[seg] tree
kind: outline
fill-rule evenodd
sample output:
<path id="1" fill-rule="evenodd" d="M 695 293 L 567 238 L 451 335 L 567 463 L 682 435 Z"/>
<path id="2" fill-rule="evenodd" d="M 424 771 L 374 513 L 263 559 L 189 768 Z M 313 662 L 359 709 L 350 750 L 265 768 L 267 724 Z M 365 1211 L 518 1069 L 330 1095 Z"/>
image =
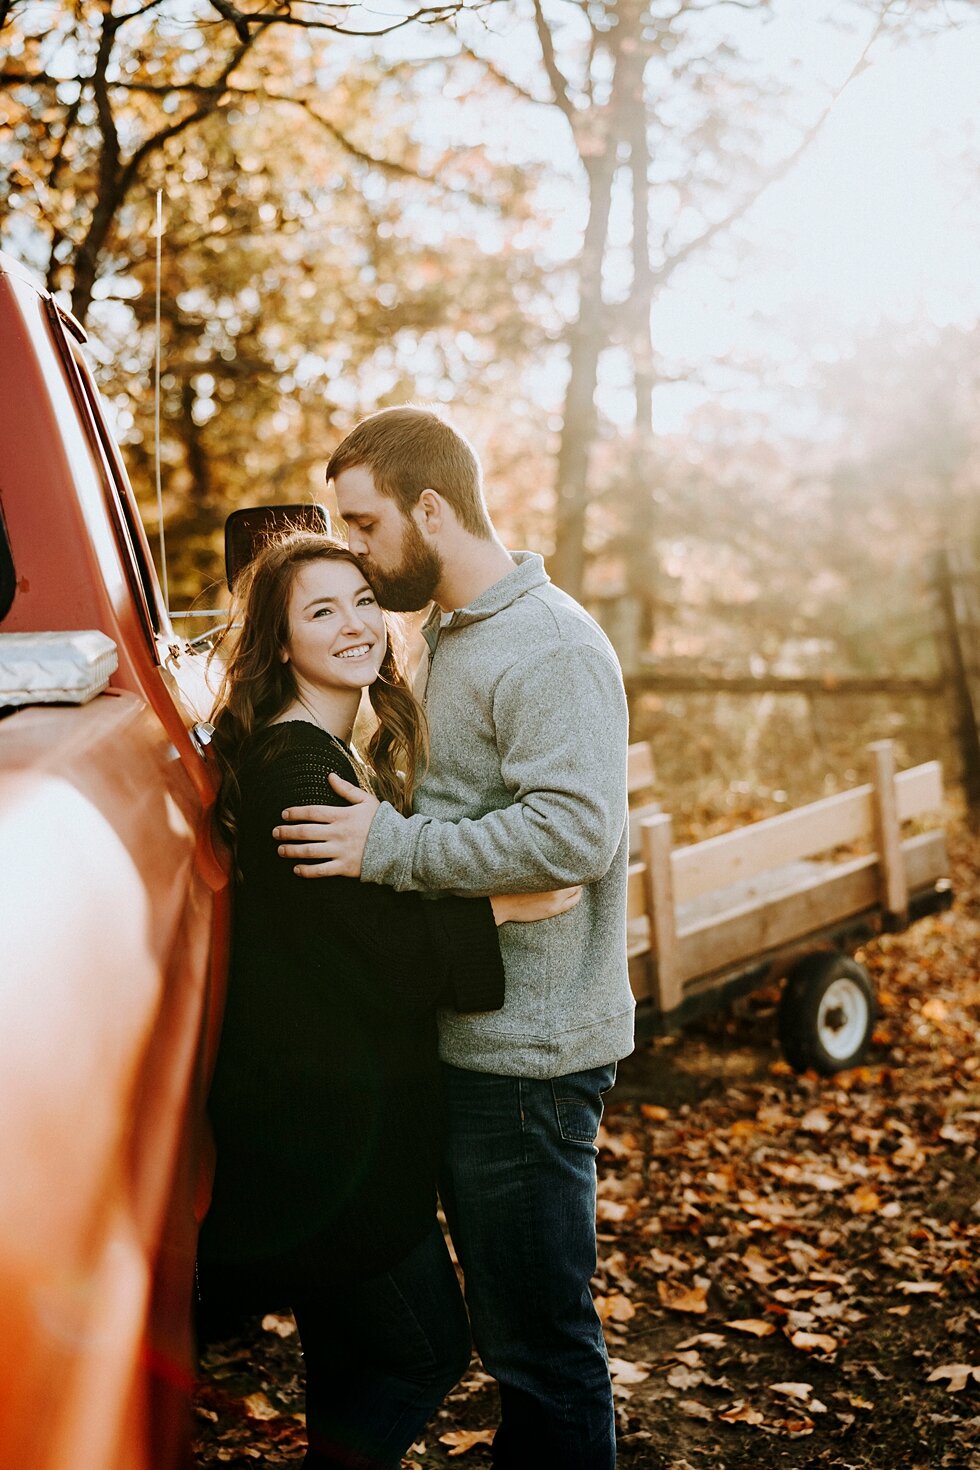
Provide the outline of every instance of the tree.
<path id="1" fill-rule="evenodd" d="M 289 27 L 306 33 L 365 34 L 356 27 L 357 4 L 327 10 L 314 3 L 268 12 L 244 12 L 226 0 L 199 0 L 190 9 L 154 0 L 129 8 L 118 0 L 84 0 L 76 6 L 57 2 L 33 13 L 17 0 L 7 0 L 0 13 L 9 50 L 0 78 L 7 92 L 1 120 L 12 132 L 5 150 L 6 182 L 0 190 L 0 206 L 24 211 L 34 225 L 32 246 L 43 261 L 46 281 L 52 289 L 69 288 L 74 315 L 83 323 L 89 312 L 96 280 L 111 259 L 120 216 L 161 153 L 206 121 L 230 113 L 243 93 L 260 91 L 264 62 L 275 72 L 275 59 L 261 43 Z M 466 0 L 420 8 L 371 29 L 371 34 L 454 13 Z M 325 120 L 337 141 L 344 141 L 343 120 Z M 207 24 L 212 13 L 220 17 L 219 25 Z M 288 91 L 288 74 L 279 76 Z"/>
<path id="2" fill-rule="evenodd" d="M 631 548 L 629 579 L 634 593 L 650 601 L 651 568 L 655 565 L 652 393 L 664 369 L 652 340 L 651 315 L 658 295 L 687 262 L 725 241 L 767 187 L 787 174 L 818 133 L 841 91 L 867 66 L 877 44 L 938 9 L 929 3 L 912 7 L 890 0 L 852 4 L 847 18 L 860 26 L 852 67 L 813 114 L 797 116 L 787 88 L 759 71 L 741 52 L 738 25 L 718 26 L 729 1 L 593 0 L 577 7 L 529 0 L 527 27 L 535 36 L 541 61 L 536 79 L 517 78 L 496 58 L 489 62 L 493 77 L 512 94 L 563 116 L 588 203 L 581 250 L 571 266 L 577 305 L 564 332 L 567 378 L 556 466 L 555 578 L 568 590 L 581 597 L 591 542 L 590 513 L 603 498 L 591 469 L 603 431 L 595 400 L 601 356 L 611 345 L 625 347 L 636 405 L 628 452 L 631 505 L 624 519 L 621 540 Z M 617 189 L 632 193 L 632 261 L 628 288 L 609 289 Z M 738 0 L 746 21 L 769 10 L 774 0 Z M 470 55 L 481 52 L 478 37 L 467 47 Z"/>
<path id="3" fill-rule="evenodd" d="M 176 12 L 153 6 L 117 19 L 111 7 L 59 11 L 60 29 L 20 14 L 7 24 L 7 76 L 21 78 L 3 97 L 9 128 L 0 143 L 6 162 L 4 244 L 43 270 L 50 287 L 70 292 L 73 309 L 93 333 L 101 383 L 112 401 L 147 520 L 153 523 L 153 357 L 156 190 L 165 196 L 162 289 L 164 511 L 177 555 L 171 580 L 179 596 L 191 596 L 218 574 L 221 520 L 235 503 L 322 497 L 322 468 L 330 443 L 362 412 L 394 397 L 448 396 L 454 387 L 475 407 L 485 395 L 500 396 L 512 362 L 531 352 L 534 319 L 513 313 L 514 297 L 536 295 L 538 272 L 530 252 L 513 249 L 513 237 L 528 224 L 527 192 L 534 178 L 486 168 L 479 146 L 455 158 L 415 133 L 425 100 L 416 81 L 381 64 L 364 44 L 353 59 L 350 40 L 284 27 L 249 28 L 248 48 L 228 26 L 187 26 Z"/>

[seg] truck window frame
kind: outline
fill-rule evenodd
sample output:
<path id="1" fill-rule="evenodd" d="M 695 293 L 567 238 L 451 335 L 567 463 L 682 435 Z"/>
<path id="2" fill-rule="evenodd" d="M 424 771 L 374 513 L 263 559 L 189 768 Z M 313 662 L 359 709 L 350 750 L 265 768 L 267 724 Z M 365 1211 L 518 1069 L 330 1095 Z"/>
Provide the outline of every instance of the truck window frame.
<path id="1" fill-rule="evenodd" d="M 0 502 L 0 623 L 5 619 L 13 604 L 16 588 L 16 574 L 2 504 Z"/>
<path id="2" fill-rule="evenodd" d="M 95 460 L 98 465 L 124 569 L 150 650 L 157 659 L 157 638 L 163 634 L 163 621 L 142 524 L 119 450 L 105 420 L 96 386 L 88 363 L 81 351 L 84 332 L 72 319 L 67 323 L 57 303 L 49 297 L 48 313 L 53 335 Z"/>

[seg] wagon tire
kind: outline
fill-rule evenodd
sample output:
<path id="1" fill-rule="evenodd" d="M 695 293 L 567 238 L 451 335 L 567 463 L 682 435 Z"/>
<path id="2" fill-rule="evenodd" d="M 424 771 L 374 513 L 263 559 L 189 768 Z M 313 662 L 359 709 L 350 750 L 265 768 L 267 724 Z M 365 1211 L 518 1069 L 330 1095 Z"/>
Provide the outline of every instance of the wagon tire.
<path id="1" fill-rule="evenodd" d="M 778 1022 L 779 1036 L 784 1056 L 795 1071 L 802 1072 L 812 1068 L 825 1076 L 859 1065 L 866 1055 L 872 1039 L 877 1011 L 873 985 L 866 968 L 844 954 L 834 953 L 813 953 L 799 961 L 788 974 L 780 1003 Z"/>

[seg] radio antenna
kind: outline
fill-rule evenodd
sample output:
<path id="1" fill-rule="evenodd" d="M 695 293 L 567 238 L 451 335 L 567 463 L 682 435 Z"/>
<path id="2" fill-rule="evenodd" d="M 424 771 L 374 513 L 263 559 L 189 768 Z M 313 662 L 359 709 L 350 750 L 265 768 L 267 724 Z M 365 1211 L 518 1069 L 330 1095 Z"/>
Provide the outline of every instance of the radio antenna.
<path id="1" fill-rule="evenodd" d="M 154 393 L 154 458 L 159 547 L 162 586 L 164 603 L 168 618 L 170 613 L 168 576 L 162 490 L 160 432 L 161 422 L 161 274 L 163 226 L 162 189 L 156 191 L 156 264 L 155 287 L 155 370 Z"/>

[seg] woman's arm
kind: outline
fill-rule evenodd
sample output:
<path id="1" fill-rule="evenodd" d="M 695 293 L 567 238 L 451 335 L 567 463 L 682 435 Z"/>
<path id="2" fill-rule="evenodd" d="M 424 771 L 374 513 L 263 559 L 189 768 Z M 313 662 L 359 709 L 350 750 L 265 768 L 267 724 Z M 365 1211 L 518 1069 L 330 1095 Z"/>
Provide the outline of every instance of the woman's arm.
<path id="1" fill-rule="evenodd" d="M 490 899 L 447 897 L 430 899 L 345 877 L 314 885 L 302 880 L 277 856 L 269 822 L 262 831 L 266 846 L 262 867 L 284 899 L 284 915 L 327 944 L 332 933 L 357 949 L 368 962 L 359 979 L 369 1003 L 417 1012 L 442 1000 L 462 1011 L 497 1010 L 503 1003 L 505 978 Z M 285 805 L 306 801 L 343 806 L 327 780 L 332 769 L 352 781 L 355 772 L 321 731 L 307 725 L 290 733 L 288 746 L 267 765 L 255 770 L 243 788 L 243 800 L 254 795 L 262 809 L 277 814 Z"/>

